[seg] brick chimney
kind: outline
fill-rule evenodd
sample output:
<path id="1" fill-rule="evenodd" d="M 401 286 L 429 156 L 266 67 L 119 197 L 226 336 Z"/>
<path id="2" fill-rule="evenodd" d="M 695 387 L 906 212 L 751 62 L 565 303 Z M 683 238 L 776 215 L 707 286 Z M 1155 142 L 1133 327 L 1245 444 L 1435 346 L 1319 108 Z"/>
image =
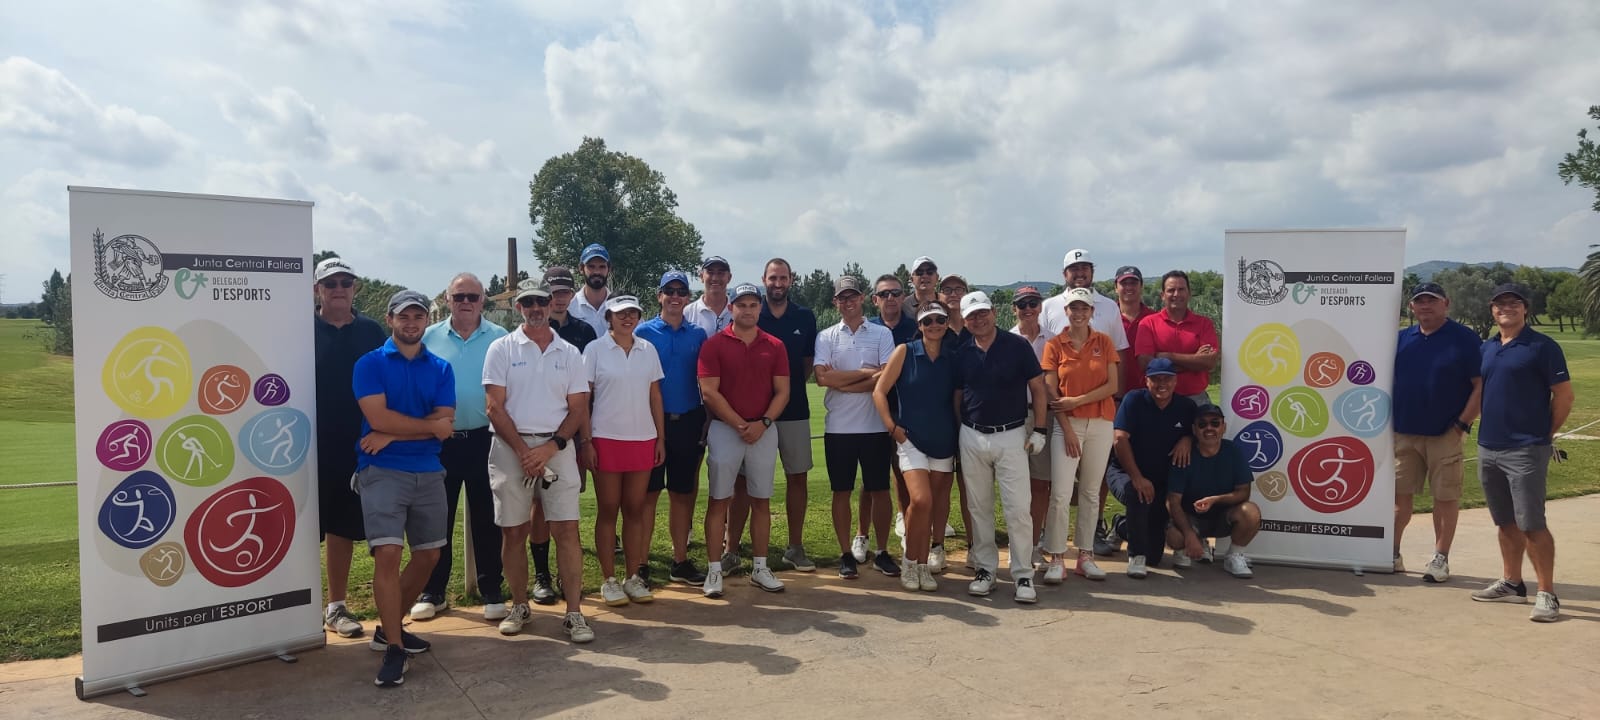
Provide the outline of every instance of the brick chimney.
<path id="1" fill-rule="evenodd" d="M 517 242 L 515 237 L 507 237 L 507 266 L 506 285 L 507 289 L 515 289 L 517 286 L 518 270 L 517 251 Z"/>

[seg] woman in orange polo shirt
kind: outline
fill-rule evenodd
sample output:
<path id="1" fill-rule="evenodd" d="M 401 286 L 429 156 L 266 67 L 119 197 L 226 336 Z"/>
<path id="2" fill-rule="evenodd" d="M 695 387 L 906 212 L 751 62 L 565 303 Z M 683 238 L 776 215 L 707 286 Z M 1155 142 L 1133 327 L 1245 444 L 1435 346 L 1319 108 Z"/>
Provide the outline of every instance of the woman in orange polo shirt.
<path id="1" fill-rule="evenodd" d="M 1050 585 L 1064 580 L 1071 496 L 1076 483 L 1079 514 L 1076 530 L 1078 557 L 1075 573 L 1092 580 L 1104 580 L 1105 574 L 1094 561 L 1092 551 L 1100 489 L 1113 443 L 1114 396 L 1119 386 L 1118 353 L 1110 337 L 1091 328 L 1094 305 L 1092 292 L 1082 287 L 1066 292 L 1069 328 L 1046 343 L 1041 362 L 1050 399 L 1049 406 L 1057 421 L 1054 431 L 1050 504 L 1045 528 L 1044 547 L 1051 556 L 1043 581 Z"/>

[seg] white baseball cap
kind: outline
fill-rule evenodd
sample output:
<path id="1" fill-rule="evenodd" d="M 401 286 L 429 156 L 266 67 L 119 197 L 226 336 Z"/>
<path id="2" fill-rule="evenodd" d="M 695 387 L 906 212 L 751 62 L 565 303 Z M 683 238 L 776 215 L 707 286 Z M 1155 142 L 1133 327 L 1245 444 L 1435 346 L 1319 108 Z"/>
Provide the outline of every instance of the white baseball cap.
<path id="1" fill-rule="evenodd" d="M 1089 251 L 1085 249 L 1080 248 L 1069 251 L 1064 257 L 1062 263 L 1063 268 L 1079 263 L 1088 263 L 1092 265 L 1093 261 Z"/>
<path id="2" fill-rule="evenodd" d="M 330 257 L 323 260 L 316 265 L 314 272 L 314 281 L 320 281 L 329 277 L 340 274 L 347 274 L 353 277 L 358 277 L 349 264 L 339 257 Z"/>
<path id="3" fill-rule="evenodd" d="M 960 302 L 960 308 L 963 319 L 967 317 L 977 310 L 993 310 L 992 302 L 984 291 L 976 291 L 963 296 Z"/>
<path id="4" fill-rule="evenodd" d="M 937 270 L 937 265 L 931 257 L 927 256 L 918 256 L 908 268 L 914 272 L 923 265 L 933 265 Z"/>
<path id="5" fill-rule="evenodd" d="M 634 309 L 643 312 L 643 309 L 637 297 L 630 295 L 618 295 L 607 300 L 605 310 L 608 312 L 615 312 L 627 309 Z"/>
<path id="6" fill-rule="evenodd" d="M 1082 302 L 1094 308 L 1094 294 L 1088 288 L 1070 288 L 1064 294 L 1068 308 L 1073 302 Z"/>

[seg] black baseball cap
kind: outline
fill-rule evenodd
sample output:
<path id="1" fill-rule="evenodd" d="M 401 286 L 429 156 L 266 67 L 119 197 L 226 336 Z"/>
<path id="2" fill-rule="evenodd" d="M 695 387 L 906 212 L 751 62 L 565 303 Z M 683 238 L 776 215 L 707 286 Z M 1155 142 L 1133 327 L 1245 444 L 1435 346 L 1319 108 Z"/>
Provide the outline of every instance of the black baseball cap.
<path id="1" fill-rule="evenodd" d="M 1129 265 L 1120 267 L 1116 272 L 1114 280 L 1115 283 L 1120 283 L 1121 280 L 1129 277 L 1133 277 L 1143 283 L 1143 278 L 1142 273 L 1138 267 Z"/>
<path id="2" fill-rule="evenodd" d="M 560 289 L 575 290 L 576 286 L 574 275 L 568 267 L 558 265 L 547 268 L 543 276 L 543 280 L 550 290 Z"/>
<path id="3" fill-rule="evenodd" d="M 1208 416 L 1213 416 L 1224 417 L 1224 413 L 1220 407 L 1211 403 L 1204 403 L 1197 408 L 1196 415 L 1197 418 Z"/>
<path id="4" fill-rule="evenodd" d="M 1448 297 L 1444 289 L 1439 284 L 1432 282 L 1424 282 L 1413 288 L 1410 299 L 1414 300 L 1420 296 L 1426 295 L 1430 295 L 1442 300 L 1447 300 Z"/>
<path id="5" fill-rule="evenodd" d="M 1494 288 L 1491 294 L 1491 301 L 1497 299 L 1501 296 L 1507 294 L 1514 295 L 1526 305 L 1529 303 L 1529 299 L 1531 294 L 1527 288 L 1517 283 L 1504 283 Z"/>

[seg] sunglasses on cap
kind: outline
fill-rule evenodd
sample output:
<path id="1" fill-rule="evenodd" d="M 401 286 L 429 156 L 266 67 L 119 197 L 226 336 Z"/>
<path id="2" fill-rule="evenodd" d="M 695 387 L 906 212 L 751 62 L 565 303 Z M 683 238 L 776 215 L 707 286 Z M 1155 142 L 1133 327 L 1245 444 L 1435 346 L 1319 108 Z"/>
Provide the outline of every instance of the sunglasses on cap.
<path id="1" fill-rule="evenodd" d="M 688 297 L 691 293 L 687 288 L 675 287 L 669 287 L 659 290 L 659 294 L 671 297 Z"/>
<path id="2" fill-rule="evenodd" d="M 1223 426 L 1224 422 L 1223 418 L 1211 418 L 1209 419 L 1197 420 L 1194 425 L 1199 428 L 1218 428 Z"/>
<path id="3" fill-rule="evenodd" d="M 882 299 L 886 299 L 899 297 L 903 295 L 903 289 L 885 289 L 875 293 L 875 296 Z"/>
<path id="4" fill-rule="evenodd" d="M 929 327 L 935 325 L 947 325 L 947 317 L 940 315 L 934 315 L 923 319 L 918 323 L 923 327 Z"/>
<path id="5" fill-rule="evenodd" d="M 1034 309 L 1040 307 L 1042 303 L 1037 299 L 1026 299 L 1015 302 L 1014 305 L 1017 309 Z"/>
<path id="6" fill-rule="evenodd" d="M 452 302 L 463 303 L 474 303 L 479 301 L 482 297 L 480 294 L 474 293 L 456 293 L 451 296 Z"/>
<path id="7" fill-rule="evenodd" d="M 328 289 L 343 288 L 347 289 L 353 287 L 355 280 L 348 277 L 342 278 L 327 278 L 320 281 L 322 287 Z"/>
<path id="8" fill-rule="evenodd" d="M 551 301 L 551 297 L 539 296 L 529 296 L 518 299 L 518 303 L 521 307 L 528 308 L 536 306 L 543 307 L 550 305 Z"/>

